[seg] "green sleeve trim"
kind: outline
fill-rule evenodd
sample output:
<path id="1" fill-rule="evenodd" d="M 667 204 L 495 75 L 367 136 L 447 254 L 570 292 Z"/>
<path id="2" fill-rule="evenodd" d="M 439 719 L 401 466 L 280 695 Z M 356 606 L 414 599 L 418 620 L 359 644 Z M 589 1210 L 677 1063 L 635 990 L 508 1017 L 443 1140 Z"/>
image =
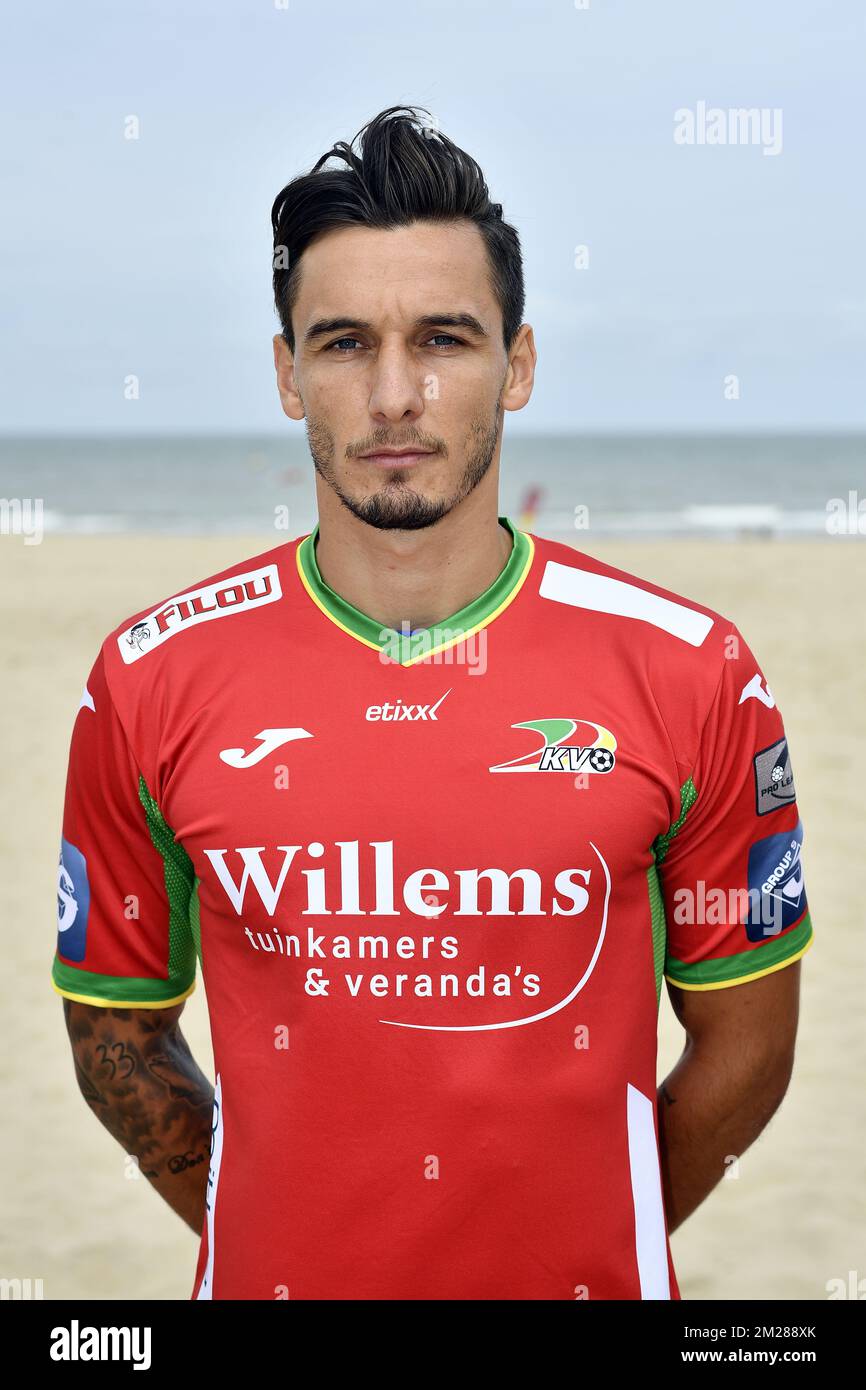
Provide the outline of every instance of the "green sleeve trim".
<path id="1" fill-rule="evenodd" d="M 651 917 L 653 956 L 657 1001 L 657 1006 L 660 1000 L 666 950 L 667 926 L 663 897 L 658 870 L 654 862 L 647 870 L 647 878 Z"/>
<path id="2" fill-rule="evenodd" d="M 650 909 L 653 957 L 657 1001 L 659 1005 L 667 944 L 667 926 L 664 899 L 658 867 L 665 857 L 672 841 L 681 829 L 691 808 L 697 799 L 697 792 L 690 776 L 680 789 L 680 811 L 677 819 L 664 834 L 660 834 L 652 844 L 653 862 L 647 870 L 647 880 Z"/>
<path id="3" fill-rule="evenodd" d="M 653 843 L 653 849 L 656 865 L 660 864 L 664 859 L 673 840 L 682 828 L 688 814 L 697 799 L 698 793 L 690 776 L 681 788 L 680 797 L 680 812 L 677 819 L 664 834 L 659 835 Z"/>
<path id="4" fill-rule="evenodd" d="M 200 930 L 198 904 L 198 882 L 189 856 L 166 821 L 140 775 L 138 790 L 152 844 L 162 858 L 168 910 L 168 954 L 165 977 L 143 978 L 105 975 L 79 968 L 63 961 L 56 954 L 52 970 L 52 981 L 59 991 L 80 1001 L 132 1007 L 165 1006 L 184 998 L 194 989 L 196 973 L 196 957 L 200 958 Z"/>
<path id="5" fill-rule="evenodd" d="M 200 965 L 202 960 L 201 949 L 199 888 L 200 879 L 196 876 L 190 900 L 189 913 L 189 919 L 195 951 Z"/>
<path id="6" fill-rule="evenodd" d="M 665 976 L 671 983 L 688 988 L 710 988 L 742 981 L 765 974 L 803 954 L 811 942 L 813 934 L 810 914 L 807 910 L 799 923 L 778 937 L 772 938 L 748 951 L 728 956 L 687 963 L 669 957 L 665 964 Z"/>
<path id="7" fill-rule="evenodd" d="M 59 993 L 76 1001 L 119 1008 L 130 1007 L 166 1007 L 179 1002 L 190 994 L 195 987 L 194 973 L 189 982 L 141 978 L 110 976 L 79 969 L 69 965 L 55 956 L 51 974 L 52 984 Z"/>
<path id="8" fill-rule="evenodd" d="M 152 843 L 163 859 L 165 885 L 169 908 L 169 934 L 168 979 L 172 982 L 194 980 L 198 945 L 198 908 L 197 881 L 191 859 L 164 818 L 156 801 L 149 791 L 143 777 L 139 777 L 139 793 Z"/>

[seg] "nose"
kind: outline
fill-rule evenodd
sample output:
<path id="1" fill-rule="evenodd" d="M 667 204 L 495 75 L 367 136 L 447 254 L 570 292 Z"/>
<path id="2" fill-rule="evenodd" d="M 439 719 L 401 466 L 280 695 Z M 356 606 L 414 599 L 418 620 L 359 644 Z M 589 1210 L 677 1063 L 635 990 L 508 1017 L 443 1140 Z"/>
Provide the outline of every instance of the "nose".
<path id="1" fill-rule="evenodd" d="M 376 356 L 370 390 L 369 407 L 371 415 L 383 421 L 394 422 L 417 418 L 423 413 L 425 378 L 419 366 L 412 358 L 404 343 L 387 343 L 383 341 Z"/>

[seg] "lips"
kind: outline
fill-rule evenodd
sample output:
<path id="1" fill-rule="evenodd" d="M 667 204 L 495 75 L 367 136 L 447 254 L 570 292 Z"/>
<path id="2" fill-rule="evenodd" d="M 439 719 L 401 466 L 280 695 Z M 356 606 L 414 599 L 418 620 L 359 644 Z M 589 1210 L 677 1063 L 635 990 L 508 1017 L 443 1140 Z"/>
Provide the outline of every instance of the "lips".
<path id="1" fill-rule="evenodd" d="M 359 456 L 366 461 L 384 466 L 406 466 L 419 462 L 433 455 L 433 451 L 414 449 L 409 449 L 394 451 L 385 450 L 366 454 Z"/>

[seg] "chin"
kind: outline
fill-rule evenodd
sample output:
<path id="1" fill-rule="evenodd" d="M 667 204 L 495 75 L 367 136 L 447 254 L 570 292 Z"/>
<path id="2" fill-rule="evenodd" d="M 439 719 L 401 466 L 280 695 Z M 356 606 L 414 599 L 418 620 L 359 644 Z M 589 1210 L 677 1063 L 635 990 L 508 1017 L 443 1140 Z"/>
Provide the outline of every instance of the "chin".
<path id="1" fill-rule="evenodd" d="M 344 503 L 356 517 L 377 529 L 386 530 L 420 530 L 435 525 L 451 508 L 450 502 L 415 495 L 410 503 L 394 505 L 394 501 L 377 494 L 361 501 L 344 498 Z"/>

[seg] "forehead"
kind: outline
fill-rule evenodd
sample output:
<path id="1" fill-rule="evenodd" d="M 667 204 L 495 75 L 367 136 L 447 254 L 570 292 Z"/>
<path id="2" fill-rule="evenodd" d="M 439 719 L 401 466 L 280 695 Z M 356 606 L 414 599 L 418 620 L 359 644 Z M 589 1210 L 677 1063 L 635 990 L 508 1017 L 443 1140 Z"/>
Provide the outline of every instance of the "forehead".
<path id="1" fill-rule="evenodd" d="M 349 314 L 373 321 L 377 314 L 420 315 L 429 311 L 446 312 L 457 310 L 473 313 L 486 324 L 499 310 L 490 282 L 490 268 L 484 240 L 476 225 L 465 219 L 452 222 L 416 222 L 404 227 L 383 229 L 360 226 L 342 227 L 323 234 L 304 251 L 294 317 L 296 329 L 315 318 Z"/>

